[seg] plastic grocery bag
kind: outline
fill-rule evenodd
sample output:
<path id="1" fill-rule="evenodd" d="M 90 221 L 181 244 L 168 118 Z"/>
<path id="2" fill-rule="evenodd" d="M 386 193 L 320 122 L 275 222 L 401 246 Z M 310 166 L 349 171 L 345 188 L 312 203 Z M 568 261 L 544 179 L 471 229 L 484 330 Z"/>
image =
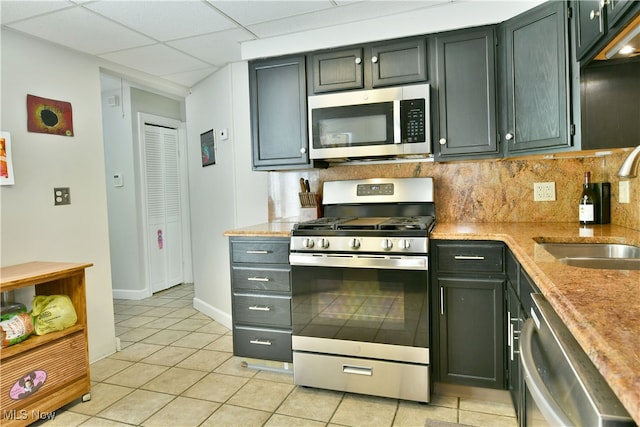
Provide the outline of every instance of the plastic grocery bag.
<path id="1" fill-rule="evenodd" d="M 43 296 L 35 296 L 32 302 L 32 314 L 35 333 L 38 335 L 43 335 L 51 332 L 60 331 L 76 324 L 77 320 L 77 315 L 70 299 L 67 295 L 61 295 Z"/>

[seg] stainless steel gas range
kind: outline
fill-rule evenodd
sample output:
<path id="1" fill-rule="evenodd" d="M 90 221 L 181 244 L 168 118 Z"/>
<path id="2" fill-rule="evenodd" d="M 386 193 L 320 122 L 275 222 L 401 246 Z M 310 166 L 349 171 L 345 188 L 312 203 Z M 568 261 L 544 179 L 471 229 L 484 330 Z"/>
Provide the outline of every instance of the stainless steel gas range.
<path id="1" fill-rule="evenodd" d="M 428 250 L 429 234 L 435 223 L 434 191 L 432 178 L 394 178 L 324 182 L 323 203 L 325 217 L 294 225 L 290 244 L 290 263 L 292 267 L 292 307 L 294 384 L 424 402 L 430 401 L 429 347 Z"/>

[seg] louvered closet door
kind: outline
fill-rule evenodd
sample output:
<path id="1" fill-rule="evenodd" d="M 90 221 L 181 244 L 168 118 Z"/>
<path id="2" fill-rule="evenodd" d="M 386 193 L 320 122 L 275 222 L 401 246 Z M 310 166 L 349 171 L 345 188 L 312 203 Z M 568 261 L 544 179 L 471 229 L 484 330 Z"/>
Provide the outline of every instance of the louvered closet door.
<path id="1" fill-rule="evenodd" d="M 152 292 L 157 292 L 183 282 L 182 244 L 182 228 L 179 162 L 178 145 L 178 131 L 174 129 L 145 124 L 144 133 L 144 152 L 146 187 L 147 217 L 148 274 Z"/>

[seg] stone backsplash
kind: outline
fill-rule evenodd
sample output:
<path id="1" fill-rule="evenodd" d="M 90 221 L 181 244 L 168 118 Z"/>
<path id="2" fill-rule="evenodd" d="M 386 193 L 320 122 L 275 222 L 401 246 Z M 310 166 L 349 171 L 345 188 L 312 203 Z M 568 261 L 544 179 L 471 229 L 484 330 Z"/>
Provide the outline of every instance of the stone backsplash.
<path id="1" fill-rule="evenodd" d="M 585 171 L 591 171 L 592 182 L 611 182 L 611 223 L 640 231 L 640 177 L 630 179 L 630 203 L 619 203 L 619 178 L 616 173 L 630 149 L 617 149 L 607 153 L 587 152 L 566 153 L 562 155 L 490 160 L 437 163 L 425 161 L 380 163 L 357 163 L 332 166 L 327 169 L 318 169 L 278 172 L 269 172 L 269 218 L 273 221 L 296 218 L 300 215 L 299 180 L 301 176 L 310 181 L 311 190 L 320 193 L 324 181 L 386 177 L 434 177 L 436 192 L 436 214 L 438 222 L 578 222 L 578 203 Z M 549 202 L 533 202 L 533 182 L 556 182 L 556 200 Z"/>

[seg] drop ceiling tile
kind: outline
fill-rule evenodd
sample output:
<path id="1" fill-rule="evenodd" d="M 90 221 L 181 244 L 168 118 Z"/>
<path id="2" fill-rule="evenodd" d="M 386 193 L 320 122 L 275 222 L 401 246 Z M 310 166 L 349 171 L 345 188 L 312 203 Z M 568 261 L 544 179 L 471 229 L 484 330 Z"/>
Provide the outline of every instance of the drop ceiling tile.
<path id="1" fill-rule="evenodd" d="M 203 80 L 210 75 L 216 72 L 220 68 L 216 67 L 209 67 L 204 69 L 193 71 L 173 74 L 161 76 L 165 79 L 181 85 L 187 87 L 191 87 Z"/>
<path id="2" fill-rule="evenodd" d="M 67 1 L 26 1 L 22 0 L 18 1 L 10 0 L 2 0 L 0 3 L 0 11 L 1 23 L 4 24 L 20 20 L 55 11 L 61 9 L 74 6 L 74 3 Z"/>
<path id="3" fill-rule="evenodd" d="M 334 7 L 330 1 L 257 1 L 219 1 L 209 0 L 210 3 L 237 22 L 244 26 L 264 22 L 295 16 L 320 10 Z"/>
<path id="4" fill-rule="evenodd" d="M 214 65 L 221 66 L 227 63 L 241 60 L 240 43 L 246 41 L 255 39 L 254 35 L 243 29 L 234 29 L 216 33 L 193 37 L 166 43 L 177 49 L 200 59 Z"/>
<path id="5" fill-rule="evenodd" d="M 156 44 L 156 45 L 124 50 L 100 55 L 101 58 L 141 71 L 158 76 L 191 71 L 210 67 L 210 65 L 188 55 L 184 54 L 164 45 Z"/>
<path id="6" fill-rule="evenodd" d="M 248 26 L 251 31 L 261 38 L 271 37 L 303 31 L 363 21 L 403 13 L 414 10 L 430 7 L 448 2 L 448 0 L 432 0 L 430 1 L 376 1 L 374 7 L 368 2 L 355 2 L 306 14 Z"/>
<path id="7" fill-rule="evenodd" d="M 141 46 L 147 44 L 153 43 L 153 40 L 101 17 L 81 7 L 75 7 L 7 25 L 9 27 L 76 50 L 95 55 L 107 52 Z"/>
<path id="8" fill-rule="evenodd" d="M 86 7 L 100 14 L 123 24 L 159 41 L 165 41 L 230 29 L 236 27 L 235 23 L 217 11 L 207 3 L 198 1 L 101 1 L 103 2 L 87 3 Z"/>

